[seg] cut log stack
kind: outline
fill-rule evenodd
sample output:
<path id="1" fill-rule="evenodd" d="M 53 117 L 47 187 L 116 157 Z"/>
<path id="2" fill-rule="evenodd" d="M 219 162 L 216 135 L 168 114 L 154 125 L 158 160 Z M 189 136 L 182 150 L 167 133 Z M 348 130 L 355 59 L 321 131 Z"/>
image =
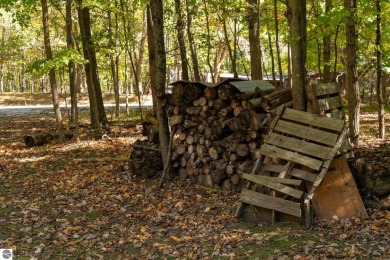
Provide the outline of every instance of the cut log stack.
<path id="1" fill-rule="evenodd" d="M 239 171 L 250 172 L 255 161 L 259 156 L 258 150 L 262 142 L 262 134 L 267 131 L 270 122 L 271 114 L 267 112 L 279 105 L 291 102 L 291 90 L 290 94 L 290 100 L 286 100 L 286 94 L 279 95 L 275 98 L 271 97 L 266 101 L 262 98 L 280 90 L 270 92 L 275 88 L 263 87 L 251 88 L 245 92 L 241 92 L 232 82 L 226 81 L 214 86 L 205 85 L 197 83 L 179 81 L 173 84 L 172 93 L 169 98 L 167 110 L 169 117 L 169 124 L 176 127 L 175 138 L 171 158 L 172 165 L 181 178 L 189 178 L 191 182 L 211 188 L 219 187 L 226 191 L 240 191 L 242 187 Z"/>

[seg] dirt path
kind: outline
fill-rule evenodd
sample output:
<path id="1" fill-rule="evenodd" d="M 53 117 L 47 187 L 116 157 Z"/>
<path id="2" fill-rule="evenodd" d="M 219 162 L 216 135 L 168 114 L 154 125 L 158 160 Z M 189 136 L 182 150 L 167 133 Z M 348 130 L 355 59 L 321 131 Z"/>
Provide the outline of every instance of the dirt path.
<path id="1" fill-rule="evenodd" d="M 62 144 L 52 143 L 43 147 L 25 148 L 21 137 L 28 131 L 47 130 L 55 126 L 50 113 L 32 110 L 30 114 L 18 115 L 0 115 L 0 248 L 14 248 L 16 259 L 121 259 L 209 259 L 217 257 L 235 259 L 300 259 L 351 258 L 355 257 L 384 259 L 389 257 L 389 212 L 381 211 L 372 215 L 369 221 L 354 219 L 346 221 L 330 221 L 318 223 L 311 231 L 295 224 L 271 225 L 262 223 L 249 225 L 238 221 L 233 217 L 238 198 L 237 194 L 224 195 L 220 192 L 206 190 L 192 186 L 186 181 L 175 180 L 166 184 L 160 191 L 156 189 L 158 178 L 142 182 L 135 180 L 121 169 L 131 150 L 131 143 L 141 136 L 137 128 L 131 128 L 120 138 L 101 140 L 82 139 L 79 143 L 72 141 Z"/>

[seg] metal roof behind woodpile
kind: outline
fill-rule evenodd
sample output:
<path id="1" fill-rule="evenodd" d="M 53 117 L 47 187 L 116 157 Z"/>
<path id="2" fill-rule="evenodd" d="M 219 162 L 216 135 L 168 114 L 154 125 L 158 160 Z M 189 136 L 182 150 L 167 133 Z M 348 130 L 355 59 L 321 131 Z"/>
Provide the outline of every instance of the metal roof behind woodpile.
<path id="1" fill-rule="evenodd" d="M 192 81 L 177 80 L 179 81 L 172 82 L 168 84 L 173 86 L 177 84 L 192 84 L 197 86 L 204 87 L 204 88 L 210 86 L 214 85 L 211 83 L 204 82 L 198 81 L 190 82 Z"/>
<path id="2" fill-rule="evenodd" d="M 262 80 L 252 80 L 248 81 L 236 81 L 228 82 L 236 88 L 241 92 L 248 92 L 255 91 L 257 87 L 263 91 L 270 90 L 274 90 L 275 88 L 274 86 L 266 81 Z"/>

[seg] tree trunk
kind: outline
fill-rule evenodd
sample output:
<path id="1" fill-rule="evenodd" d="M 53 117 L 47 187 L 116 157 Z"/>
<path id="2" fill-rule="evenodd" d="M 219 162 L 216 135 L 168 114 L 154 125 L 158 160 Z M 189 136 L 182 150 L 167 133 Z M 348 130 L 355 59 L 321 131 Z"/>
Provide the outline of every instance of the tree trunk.
<path id="1" fill-rule="evenodd" d="M 331 68 L 330 64 L 331 52 L 331 37 L 328 31 L 329 29 L 329 24 L 326 24 L 325 27 L 326 34 L 323 38 L 323 82 L 326 83 L 331 82 L 332 79 L 330 70 Z M 325 13 L 327 14 L 331 11 L 332 5 L 332 0 L 326 0 L 325 3 Z"/>
<path id="2" fill-rule="evenodd" d="M 194 38 L 192 32 L 192 16 L 193 12 L 192 8 L 190 11 L 188 0 L 186 0 L 187 20 L 187 32 L 189 45 L 191 53 L 191 57 L 193 65 L 193 72 L 195 81 L 200 81 L 200 74 L 199 69 L 198 60 Z"/>
<path id="3" fill-rule="evenodd" d="M 71 107 L 71 112 L 70 123 L 78 128 L 78 113 L 77 100 L 76 77 L 76 70 L 75 63 L 71 59 L 68 64 L 69 85 L 70 89 Z M 72 0 L 67 0 L 66 3 L 66 26 L 67 46 L 68 50 L 72 50 L 74 49 L 74 45 L 72 31 Z"/>
<path id="4" fill-rule="evenodd" d="M 306 111 L 307 104 L 305 96 L 306 74 L 306 48 L 307 44 L 306 29 L 306 0 L 286 0 L 287 8 L 287 17 L 289 25 L 291 48 L 291 85 L 293 92 L 293 107 L 296 109 Z"/>
<path id="5" fill-rule="evenodd" d="M 283 87 L 283 73 L 280 53 L 279 38 L 279 30 L 278 19 L 278 15 L 277 0 L 274 0 L 274 11 L 275 29 L 275 39 L 276 51 L 278 67 L 279 75 L 279 87 Z"/>
<path id="6" fill-rule="evenodd" d="M 167 158 L 169 146 L 169 133 L 167 116 L 165 111 L 161 104 L 165 97 L 165 89 L 166 67 L 166 57 L 164 39 L 164 34 L 163 30 L 164 26 L 163 21 L 163 5 L 162 0 L 151 0 L 150 2 L 151 16 L 153 24 L 151 25 L 153 29 L 154 35 L 154 43 L 156 59 L 155 89 L 153 89 L 153 95 L 156 95 L 157 106 L 156 109 L 157 114 L 157 118 L 159 125 L 159 132 L 160 148 L 164 166 L 164 170 L 169 163 L 169 158 Z"/>
<path id="7" fill-rule="evenodd" d="M 381 16 L 382 18 L 381 9 L 381 0 L 376 0 L 376 9 L 377 13 L 376 22 L 377 27 L 376 30 L 376 47 L 377 65 L 376 63 L 377 69 L 377 85 L 376 83 L 377 89 L 378 112 L 379 130 L 379 138 L 384 139 L 385 137 L 385 120 L 384 113 L 385 115 L 384 106 L 384 99 L 383 90 L 384 86 L 382 80 L 382 51 L 381 28 Z"/>
<path id="8" fill-rule="evenodd" d="M 259 0 L 247 0 L 248 5 L 247 10 L 247 16 L 249 32 L 250 58 L 251 68 L 251 80 L 257 80 L 262 79 L 263 75 L 262 74 L 262 69 L 261 62 L 262 58 L 261 55 L 260 32 L 260 24 L 259 19 L 260 15 L 259 8 Z"/>
<path id="9" fill-rule="evenodd" d="M 207 0 L 203 0 L 205 16 L 206 16 L 206 20 L 207 38 L 207 62 L 210 72 L 212 81 L 214 84 L 213 70 L 210 59 L 211 45 L 211 36 L 210 31 L 209 16 L 207 4 Z M 206 79 L 205 81 L 207 81 L 207 76 Z"/>
<path id="10" fill-rule="evenodd" d="M 120 112 L 119 101 L 119 95 L 118 76 L 118 72 L 116 69 L 116 62 L 117 56 L 116 58 L 117 53 L 111 53 L 109 54 L 110 64 L 111 74 L 115 99 L 115 115 L 118 119 L 119 117 Z M 109 10 L 107 14 L 108 24 L 109 45 L 110 48 L 114 48 L 116 51 L 116 41 L 114 40 L 113 31 L 113 23 L 111 15 L 111 11 Z"/>
<path id="11" fill-rule="evenodd" d="M 82 0 L 78 0 L 78 13 L 79 17 L 80 31 L 82 39 L 84 58 L 89 61 L 84 66 L 89 96 L 91 119 L 91 123 L 93 128 L 94 128 L 99 132 L 101 132 L 101 125 L 107 125 L 107 120 L 105 111 L 103 101 L 98 73 L 97 65 L 96 54 L 92 38 L 90 19 L 90 14 L 89 7 L 86 6 L 82 7 Z"/>
<path id="12" fill-rule="evenodd" d="M 181 7 L 181 0 L 175 0 L 175 10 L 177 18 L 176 24 L 177 30 L 177 37 L 180 51 L 181 63 L 182 75 L 182 79 L 188 81 L 189 79 L 188 66 L 188 62 L 186 52 L 185 40 L 184 33 L 184 24 L 182 12 Z"/>
<path id="13" fill-rule="evenodd" d="M 222 17 L 221 17 L 223 28 L 224 34 L 225 44 L 228 50 L 229 57 L 232 63 L 232 70 L 234 77 L 234 78 L 238 78 L 238 75 L 236 65 L 236 58 L 235 51 L 233 51 L 230 45 L 230 42 L 227 29 L 226 19 Z M 234 42 L 234 46 L 236 45 Z"/>
<path id="14" fill-rule="evenodd" d="M 358 36 L 356 32 L 355 25 L 355 16 L 357 4 L 357 0 L 345 0 L 344 5 L 345 9 L 349 12 L 346 22 L 346 28 L 345 26 L 346 34 L 346 86 L 348 99 L 349 113 L 349 131 L 350 135 L 351 143 L 358 147 L 359 132 L 360 124 L 359 118 L 360 114 L 360 96 L 358 80 L 357 71 L 357 40 Z"/>
<path id="15" fill-rule="evenodd" d="M 60 110 L 58 96 L 56 79 L 55 72 L 54 68 L 51 68 L 49 72 L 50 85 L 51 89 L 54 112 L 57 126 L 57 130 L 59 137 L 59 142 L 63 142 L 64 140 L 63 125 L 61 112 Z M 49 25 L 48 8 L 46 0 L 41 0 L 42 12 L 42 17 L 44 36 L 44 45 L 46 56 L 47 61 L 51 61 L 53 59 L 52 54 L 51 44 L 50 40 Z"/>

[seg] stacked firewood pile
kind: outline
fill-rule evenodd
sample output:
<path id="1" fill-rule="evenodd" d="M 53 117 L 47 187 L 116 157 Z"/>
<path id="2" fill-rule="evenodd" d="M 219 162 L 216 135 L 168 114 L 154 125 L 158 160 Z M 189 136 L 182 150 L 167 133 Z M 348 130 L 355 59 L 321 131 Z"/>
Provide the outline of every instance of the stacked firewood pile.
<path id="1" fill-rule="evenodd" d="M 287 89 L 276 90 L 272 85 L 259 81 L 232 81 L 228 80 L 214 86 L 210 86 L 199 83 L 185 82 L 181 81 L 173 83 L 172 93 L 168 99 L 167 111 L 169 115 L 169 123 L 175 134 L 171 156 L 172 165 L 181 178 L 189 178 L 191 182 L 210 187 L 219 187 L 227 191 L 241 191 L 242 184 L 239 171 L 250 172 L 255 161 L 259 156 L 258 152 L 262 142 L 262 134 L 267 131 L 272 115 L 271 111 L 280 105 L 291 103 L 291 91 Z"/>

